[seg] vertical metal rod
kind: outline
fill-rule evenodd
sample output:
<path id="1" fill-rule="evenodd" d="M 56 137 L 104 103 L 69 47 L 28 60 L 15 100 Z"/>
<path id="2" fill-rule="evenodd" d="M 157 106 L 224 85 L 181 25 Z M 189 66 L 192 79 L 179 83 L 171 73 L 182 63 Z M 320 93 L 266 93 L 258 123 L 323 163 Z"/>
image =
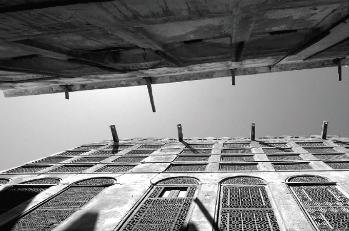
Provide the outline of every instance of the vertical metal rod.
<path id="1" fill-rule="evenodd" d="M 337 63 L 338 71 L 339 82 L 340 81 L 342 81 L 342 62 L 341 61 L 343 60 L 339 59 Z"/>
<path id="2" fill-rule="evenodd" d="M 119 140 L 115 126 L 116 125 L 110 125 L 110 127 L 114 143 L 118 143 L 119 141 Z"/>
<path id="3" fill-rule="evenodd" d="M 143 78 L 146 80 L 146 84 L 147 86 L 148 92 L 150 99 L 150 101 L 153 113 L 154 112 L 156 112 L 154 100 L 152 90 L 152 86 L 151 84 L 152 82 L 150 77 L 146 77 L 148 78 Z"/>
<path id="4" fill-rule="evenodd" d="M 328 126 L 328 122 L 327 121 L 323 121 L 322 128 L 321 138 L 323 139 L 327 139 L 327 134 Z"/>
<path id="5" fill-rule="evenodd" d="M 178 139 L 181 143 L 183 140 L 183 136 L 182 125 L 180 124 L 177 125 L 178 135 Z"/>
<path id="6" fill-rule="evenodd" d="M 65 92 L 65 99 L 69 100 L 69 87 L 68 86 L 64 86 Z"/>
<path id="7" fill-rule="evenodd" d="M 232 78 L 232 85 L 235 85 L 235 69 L 230 69 Z"/>
<path id="8" fill-rule="evenodd" d="M 253 123 L 251 124 L 251 128 L 250 137 L 251 141 L 255 141 L 255 123 Z"/>

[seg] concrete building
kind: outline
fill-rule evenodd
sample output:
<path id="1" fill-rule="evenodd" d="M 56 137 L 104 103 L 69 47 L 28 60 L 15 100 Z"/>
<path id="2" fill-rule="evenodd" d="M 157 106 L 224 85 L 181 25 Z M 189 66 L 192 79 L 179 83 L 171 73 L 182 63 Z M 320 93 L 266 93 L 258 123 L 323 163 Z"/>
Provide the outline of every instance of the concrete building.
<path id="1" fill-rule="evenodd" d="M 85 231 L 138 230 L 198 230 L 202 231 L 217 230 L 293 230 L 349 230 L 349 139 L 332 136 L 322 140 L 320 136 L 300 137 L 283 136 L 285 137 L 263 137 L 255 140 L 241 137 L 235 138 L 185 138 L 180 142 L 176 139 L 122 139 L 116 144 L 110 141 L 84 145 L 77 148 L 52 155 L 15 168 L 4 171 L 0 174 L 0 231 L 13 230 L 23 231 L 34 230 L 81 230 Z"/>

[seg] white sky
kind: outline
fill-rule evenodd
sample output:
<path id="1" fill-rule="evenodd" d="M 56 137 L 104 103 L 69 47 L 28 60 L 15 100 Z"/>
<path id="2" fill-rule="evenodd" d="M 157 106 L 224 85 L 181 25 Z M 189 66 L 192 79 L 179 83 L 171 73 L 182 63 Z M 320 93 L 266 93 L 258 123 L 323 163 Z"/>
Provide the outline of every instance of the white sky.
<path id="1" fill-rule="evenodd" d="M 256 136 L 275 135 L 301 135 L 320 134 L 322 120 L 329 120 L 329 133 L 344 136 L 349 136 L 349 76 L 348 68 L 343 68 L 343 82 L 338 82 L 337 68 L 324 68 L 318 69 L 248 76 L 237 76 L 236 86 L 231 86 L 231 78 L 225 78 L 157 85 L 153 85 L 153 90 L 157 112 L 152 114 L 146 86 L 78 92 L 70 93 L 70 101 L 64 100 L 64 94 L 60 94 L 7 98 L 0 96 L 0 170 L 10 168 L 50 154 L 91 142 L 96 142 L 107 139 L 111 139 L 109 124 L 115 124 L 120 138 L 139 137 L 177 137 L 176 123 L 182 123 L 184 136 L 195 136 L 199 137 L 216 136 L 249 136 L 250 122 L 256 122 Z"/>

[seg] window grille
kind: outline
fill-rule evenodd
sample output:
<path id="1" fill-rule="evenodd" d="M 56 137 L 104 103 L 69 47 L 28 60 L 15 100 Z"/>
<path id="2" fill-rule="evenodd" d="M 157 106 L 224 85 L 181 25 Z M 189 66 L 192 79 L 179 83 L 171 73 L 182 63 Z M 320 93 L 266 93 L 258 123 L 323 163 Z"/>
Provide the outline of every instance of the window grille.
<path id="1" fill-rule="evenodd" d="M 250 147 L 250 143 L 224 143 L 223 146 L 225 148 L 246 148 Z"/>
<path id="2" fill-rule="evenodd" d="M 213 146 L 213 144 L 188 144 L 188 148 L 198 149 L 199 148 L 211 149 Z"/>
<path id="3" fill-rule="evenodd" d="M 115 173 L 122 172 L 126 172 L 130 170 L 136 166 L 137 165 L 106 165 L 99 169 L 94 172 L 108 172 Z"/>
<path id="4" fill-rule="evenodd" d="M 2 184 L 6 184 L 10 181 L 8 179 L 0 178 L 0 185 Z"/>
<path id="5" fill-rule="evenodd" d="M 164 171 L 169 172 L 183 172 L 200 171 L 205 171 L 207 165 L 205 164 L 172 164 Z"/>
<path id="6" fill-rule="evenodd" d="M 221 161 L 243 161 L 241 162 L 246 161 L 252 161 L 254 160 L 253 155 L 222 155 L 221 157 Z"/>
<path id="7" fill-rule="evenodd" d="M 319 230 L 323 231 L 332 230 L 349 230 L 349 200 L 336 186 L 334 182 L 329 182 L 325 179 L 318 176 L 303 176 L 289 179 L 288 184 L 290 188 L 314 226 Z"/>
<path id="8" fill-rule="evenodd" d="M 186 177 L 179 178 L 173 178 L 168 180 L 164 180 L 156 184 L 137 207 L 131 214 L 120 228 L 119 231 L 164 231 L 162 230 L 180 231 L 185 230 L 186 222 L 198 185 L 198 181 L 192 178 Z"/>
<path id="9" fill-rule="evenodd" d="M 334 169 L 349 169 L 349 162 L 347 161 L 334 161 L 332 162 L 324 162 L 328 165 Z"/>
<path id="10" fill-rule="evenodd" d="M 104 149 L 108 149 L 119 150 L 119 151 L 135 146 L 130 144 L 130 145 L 123 144 L 115 145 L 113 144 L 108 146 Z"/>
<path id="11" fill-rule="evenodd" d="M 219 231 L 241 230 L 256 231 L 262 230 L 265 231 L 276 231 L 280 230 L 275 216 L 266 190 L 264 184 L 265 184 L 263 180 L 253 177 L 238 177 L 234 178 L 231 178 L 221 182 L 220 187 L 218 221 Z"/>
<path id="12" fill-rule="evenodd" d="M 48 184 L 55 185 L 59 184 L 60 180 L 61 179 L 55 178 L 40 178 L 42 179 L 37 179 L 24 182 L 21 184 Z"/>
<path id="13" fill-rule="evenodd" d="M 83 171 L 93 166 L 94 165 L 63 165 L 49 171 L 50 172 L 62 173 L 67 172 L 78 172 L 78 173 Z"/>
<path id="14" fill-rule="evenodd" d="M 149 144 L 145 144 L 141 145 L 138 149 L 152 149 L 156 150 L 162 147 L 164 145 L 162 144 L 151 145 Z"/>
<path id="15" fill-rule="evenodd" d="M 147 155 L 152 153 L 156 150 L 148 149 L 143 150 L 137 149 L 135 150 L 133 150 L 127 153 L 126 154 L 126 155 L 131 154 L 137 154 L 135 155 L 139 154 L 142 154 Z"/>
<path id="16" fill-rule="evenodd" d="M 321 160 L 335 160 L 344 159 L 348 159 L 348 158 L 345 154 L 341 153 L 337 154 L 312 154 L 316 157 Z"/>
<path id="17" fill-rule="evenodd" d="M 247 148 L 243 148 L 245 149 L 224 149 L 223 148 L 222 153 L 251 153 L 251 149 Z"/>
<path id="18" fill-rule="evenodd" d="M 14 173 L 19 174 L 32 173 L 36 173 L 43 170 L 48 167 L 51 167 L 48 165 L 26 165 L 12 169 L 9 170 L 4 173 Z"/>
<path id="19" fill-rule="evenodd" d="M 179 154 L 190 154 L 188 155 L 193 154 L 211 154 L 211 151 L 213 150 L 209 149 L 190 149 L 186 148 Z"/>
<path id="20" fill-rule="evenodd" d="M 308 147 L 310 148 L 305 147 L 304 149 L 310 153 L 316 153 L 314 154 L 319 153 L 336 153 L 337 151 L 332 148 L 316 148 Z"/>
<path id="21" fill-rule="evenodd" d="M 39 230 L 52 230 L 67 218 L 87 203 L 105 188 L 113 184 L 116 180 L 108 178 L 96 178 L 93 179 L 81 181 L 71 185 L 62 192 L 48 200 L 47 201 L 18 219 L 11 222 L 0 228 L 2 230 L 30 231 Z"/>
<path id="22" fill-rule="evenodd" d="M 106 157 L 82 157 L 78 159 L 72 161 L 72 163 L 89 163 L 98 162 L 102 161 L 106 159 Z"/>
<path id="23" fill-rule="evenodd" d="M 277 155 L 273 154 L 275 155 L 267 155 L 268 159 L 272 161 L 288 160 L 302 160 L 302 158 L 297 154 L 293 155 L 289 155 L 285 154 Z"/>
<path id="24" fill-rule="evenodd" d="M 140 156 L 136 157 L 120 157 L 113 161 L 111 162 L 116 162 L 120 163 L 118 162 L 131 163 L 137 163 L 141 161 L 147 157 L 144 156 Z"/>
<path id="25" fill-rule="evenodd" d="M 78 147 L 72 150 L 75 151 L 89 151 L 94 149 L 98 149 L 106 145 L 87 145 L 85 146 Z"/>
<path id="26" fill-rule="evenodd" d="M 290 148 L 262 148 L 264 153 L 268 154 L 277 153 L 288 152 L 292 152 L 292 149 Z"/>
<path id="27" fill-rule="evenodd" d="M 47 157 L 40 160 L 38 160 L 32 163 L 43 163 L 52 164 L 59 163 L 63 161 L 65 161 L 71 158 L 69 157 L 65 157 L 61 156 L 63 157 L 55 156 L 49 156 L 51 157 Z"/>
<path id="28" fill-rule="evenodd" d="M 177 161 L 208 161 L 209 157 L 210 156 L 179 156 L 174 160 Z"/>
<path id="29" fill-rule="evenodd" d="M 9 187 L 1 191 L 0 192 L 0 214 L 1 214 L 25 202 L 29 201 L 37 195 L 50 187 L 59 183 L 59 180 L 54 182 L 53 183 L 52 178 L 41 178 L 43 179 L 38 179 L 25 182 L 15 185 Z M 0 226 L 0 230 L 2 230 L 1 228 Z M 42 184 L 45 183 L 45 185 Z M 36 185 L 31 185 L 34 184 Z"/>
<path id="30" fill-rule="evenodd" d="M 297 142 L 295 143 L 303 147 L 325 147 L 326 145 L 322 142 Z"/>
<path id="31" fill-rule="evenodd" d="M 333 141 L 334 143 L 340 146 L 347 148 L 349 148 L 349 142 L 339 141 Z"/>
<path id="32" fill-rule="evenodd" d="M 93 152 L 88 154 L 90 156 L 106 156 L 115 155 L 120 152 L 118 151 L 120 150 L 109 149 L 111 150 L 101 150 Z"/>
<path id="33" fill-rule="evenodd" d="M 311 169 L 311 168 L 308 163 L 273 163 L 273 165 L 274 169 L 278 171 L 279 170 L 298 170 Z"/>
<path id="34" fill-rule="evenodd" d="M 286 144 L 288 143 L 279 143 L 263 142 L 259 142 L 260 146 L 262 147 L 281 148 L 285 148 L 290 147 Z"/>
<path id="35" fill-rule="evenodd" d="M 243 171 L 254 170 L 258 170 L 258 164 L 256 163 L 222 163 L 220 164 L 219 165 L 219 171 Z"/>
<path id="36" fill-rule="evenodd" d="M 88 151 L 66 151 L 57 155 L 64 156 L 78 156 L 83 154 L 87 152 Z"/>

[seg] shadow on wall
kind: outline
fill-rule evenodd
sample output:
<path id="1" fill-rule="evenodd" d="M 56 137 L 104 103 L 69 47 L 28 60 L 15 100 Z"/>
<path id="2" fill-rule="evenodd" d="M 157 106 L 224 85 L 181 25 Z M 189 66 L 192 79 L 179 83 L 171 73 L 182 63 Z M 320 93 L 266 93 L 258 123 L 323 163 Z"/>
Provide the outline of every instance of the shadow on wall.
<path id="1" fill-rule="evenodd" d="M 219 231 L 218 225 L 217 224 L 214 219 L 210 214 L 206 208 L 198 198 L 195 198 L 194 201 L 205 217 L 208 222 L 212 225 L 213 231 Z M 198 227 L 194 224 L 190 222 L 189 221 L 188 226 L 185 230 L 184 228 L 183 231 L 199 231 Z"/>
<path id="2" fill-rule="evenodd" d="M 98 213 L 96 212 L 85 212 L 80 218 L 76 220 L 71 224 L 67 227 L 61 230 L 68 231 L 93 231 L 95 230 L 98 217 Z"/>

